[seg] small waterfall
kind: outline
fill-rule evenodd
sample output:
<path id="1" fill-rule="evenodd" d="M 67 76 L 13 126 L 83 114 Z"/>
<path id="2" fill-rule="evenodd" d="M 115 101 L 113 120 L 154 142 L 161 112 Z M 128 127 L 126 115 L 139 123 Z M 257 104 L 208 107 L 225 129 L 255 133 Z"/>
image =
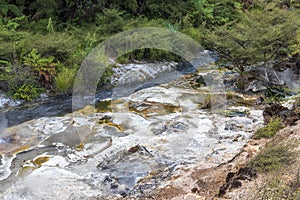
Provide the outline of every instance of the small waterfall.
<path id="1" fill-rule="evenodd" d="M 1 90 L 0 92 L 0 109 L 3 108 L 8 107 L 12 107 L 17 106 L 23 103 L 24 101 L 19 100 L 15 100 L 6 96 Z"/>
<path id="2" fill-rule="evenodd" d="M 176 79 L 182 75 L 179 71 L 176 70 L 178 63 L 174 62 L 166 62 L 164 63 L 156 63 L 138 64 L 120 65 L 116 70 L 115 68 L 115 73 L 112 79 L 112 82 L 115 87 L 113 89 L 113 93 L 112 98 L 114 99 L 122 97 L 127 96 L 139 90 L 150 87 L 169 82 Z"/>
<path id="3" fill-rule="evenodd" d="M 156 78 L 162 74 L 170 72 L 175 71 L 177 63 L 173 62 L 169 62 L 167 63 L 154 63 L 140 64 L 136 64 L 120 65 L 116 68 L 114 69 L 115 73 L 113 77 L 112 78 L 112 84 L 117 86 L 122 85 L 127 85 L 135 83 L 144 82 L 150 79 Z"/>

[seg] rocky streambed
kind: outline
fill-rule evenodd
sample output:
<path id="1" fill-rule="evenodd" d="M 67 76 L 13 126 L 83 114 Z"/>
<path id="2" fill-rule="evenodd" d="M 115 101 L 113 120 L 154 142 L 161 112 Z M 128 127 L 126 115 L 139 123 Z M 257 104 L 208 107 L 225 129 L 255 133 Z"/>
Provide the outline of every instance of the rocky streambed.
<path id="1" fill-rule="evenodd" d="M 262 111 L 254 105 L 256 97 L 246 96 L 229 91 L 217 83 L 223 75 L 228 77 L 230 73 L 217 71 L 214 66 L 191 75 L 181 75 L 171 82 L 135 90 L 129 96 L 114 98 L 110 98 L 96 102 L 96 106 L 88 106 L 73 113 L 58 117 L 44 117 L 32 120 L 6 129 L 4 135 L 0 141 L 0 149 L 1 159 L 0 166 L 1 198 L 6 199 L 97 199 L 132 196 L 139 198 L 153 198 L 155 190 L 165 185 L 178 173 L 200 164 L 203 169 L 220 165 L 232 159 L 249 139 L 257 128 L 261 127 L 263 123 Z M 116 87 L 117 92 L 122 87 Z"/>

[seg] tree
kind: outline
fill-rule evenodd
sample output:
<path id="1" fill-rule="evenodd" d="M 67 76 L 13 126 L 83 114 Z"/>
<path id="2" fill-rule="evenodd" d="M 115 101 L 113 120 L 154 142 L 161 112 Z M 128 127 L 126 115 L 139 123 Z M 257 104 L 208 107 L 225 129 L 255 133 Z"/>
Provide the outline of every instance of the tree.
<path id="1" fill-rule="evenodd" d="M 208 32 L 206 39 L 206 45 L 210 48 L 218 52 L 221 57 L 221 62 L 230 63 L 240 72 L 244 72 L 244 66 L 256 64 L 260 62 L 266 63 L 273 60 L 284 58 L 291 52 L 290 45 L 291 44 L 295 43 L 295 39 L 296 31 L 299 25 L 298 11 L 290 11 L 273 8 L 272 9 L 254 10 L 245 13 L 243 19 L 236 23 L 230 23 L 218 28 L 213 31 Z"/>

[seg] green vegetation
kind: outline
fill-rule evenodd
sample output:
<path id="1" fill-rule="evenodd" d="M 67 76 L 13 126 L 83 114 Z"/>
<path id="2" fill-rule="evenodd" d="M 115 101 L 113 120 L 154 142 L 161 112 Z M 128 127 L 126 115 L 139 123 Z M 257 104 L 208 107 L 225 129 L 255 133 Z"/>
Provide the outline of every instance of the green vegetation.
<path id="1" fill-rule="evenodd" d="M 111 111 L 111 100 L 105 100 L 101 101 L 97 101 L 95 105 L 96 110 L 99 112 L 104 112 Z"/>
<path id="2" fill-rule="evenodd" d="M 283 168 L 290 165 L 294 160 L 296 157 L 297 159 L 297 155 L 293 150 L 293 146 L 291 145 L 284 144 L 280 143 L 276 144 L 272 143 L 270 143 L 250 162 L 250 166 L 254 168 L 259 172 L 273 172 L 275 171 Z"/>
<path id="3" fill-rule="evenodd" d="M 113 35 L 117 33 L 135 28 L 146 27 L 164 27 L 176 32 L 181 32 L 191 37 L 207 48 L 214 50 L 220 54 L 222 63 L 226 65 L 234 65 L 236 69 L 242 72 L 245 65 L 267 62 L 276 59 L 284 59 L 290 56 L 298 56 L 300 51 L 299 26 L 299 5 L 296 1 L 276 0 L 265 1 L 255 0 L 251 1 L 245 0 L 188 0 L 184 1 L 174 0 L 157 1 L 151 0 L 111 0 L 87 0 L 77 1 L 55 0 L 37 0 L 33 1 L 23 0 L 1 0 L 0 8 L 0 89 L 6 91 L 18 98 L 27 98 L 23 95 L 13 95 L 17 92 L 21 94 L 26 87 L 43 88 L 53 92 L 69 92 L 74 79 L 74 75 L 84 59 L 96 45 Z M 166 60 L 179 61 L 183 58 L 168 52 L 154 49 L 140 49 L 128 53 L 118 58 L 119 62 L 129 62 L 133 60 L 159 61 Z M 99 85 L 104 86 L 112 72 L 108 70 Z M 173 43 L 172 39 L 167 41 Z"/>
<path id="4" fill-rule="evenodd" d="M 278 131 L 284 127 L 282 123 L 280 118 L 272 118 L 269 123 L 265 126 L 261 128 L 256 131 L 252 138 L 254 139 L 269 138 L 274 137 Z"/>
<path id="5" fill-rule="evenodd" d="M 76 70 L 74 69 L 65 68 L 60 72 L 58 73 L 54 80 L 55 84 L 56 87 L 59 92 L 64 93 L 68 92 L 72 87 L 74 80 L 74 78 L 76 74 Z"/>
<path id="6" fill-rule="evenodd" d="M 292 180 L 294 181 L 289 184 L 287 184 L 282 180 L 282 176 L 281 176 L 277 174 L 272 175 L 274 176 L 270 176 L 265 184 L 261 189 L 258 195 L 259 200 L 260 199 L 276 199 L 281 200 L 279 199 L 292 200 L 298 200 L 300 197 L 300 192 L 298 188 L 300 185 L 300 181 L 299 177 L 296 177 L 296 180 Z"/>
<path id="7" fill-rule="evenodd" d="M 31 67 L 33 71 L 42 84 L 45 86 L 50 83 L 56 73 L 56 71 L 55 66 L 58 64 L 54 63 L 54 58 L 53 56 L 46 58 L 42 58 L 35 48 L 29 53 L 29 54 L 23 57 L 23 66 Z"/>
<path id="8" fill-rule="evenodd" d="M 254 158 L 248 165 L 253 168 L 259 172 L 264 174 L 265 178 L 263 184 L 260 185 L 258 190 L 257 199 L 284 199 L 293 200 L 299 199 L 300 195 L 299 191 L 300 183 L 300 172 L 297 166 L 299 155 L 299 151 L 297 148 L 299 145 L 299 140 L 295 139 L 295 138 L 284 141 L 280 137 L 276 138 L 266 145 L 266 147 L 257 155 Z"/>
<path id="9" fill-rule="evenodd" d="M 14 90 L 12 90 L 13 92 L 13 97 L 16 99 L 21 99 L 29 101 L 31 101 L 35 98 L 39 96 L 43 91 L 43 88 L 38 88 L 35 86 L 31 84 L 24 84 Z"/>
<path id="10" fill-rule="evenodd" d="M 230 63 L 232 65 L 240 72 L 244 72 L 244 67 L 248 65 L 253 65 L 259 63 L 263 63 L 265 64 L 276 59 L 286 59 L 289 54 L 292 53 L 291 44 L 295 45 L 297 42 L 295 41 L 296 31 L 300 24 L 300 20 L 298 19 L 300 15 L 299 11 L 289 11 L 280 9 L 275 7 L 271 8 L 268 6 L 263 9 L 253 10 L 244 14 L 242 19 L 237 22 L 236 21 L 232 22 L 208 32 L 206 42 L 209 47 L 219 53 L 222 59 L 220 61 L 226 64 Z"/>

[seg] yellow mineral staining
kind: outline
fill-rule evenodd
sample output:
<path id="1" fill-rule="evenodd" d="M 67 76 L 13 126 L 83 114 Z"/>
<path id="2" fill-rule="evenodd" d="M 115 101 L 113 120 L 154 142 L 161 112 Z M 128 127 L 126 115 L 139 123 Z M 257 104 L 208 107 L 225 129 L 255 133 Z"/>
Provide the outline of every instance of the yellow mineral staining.
<path id="1" fill-rule="evenodd" d="M 130 102 L 128 106 L 130 111 L 131 111 L 143 116 L 144 117 L 156 116 L 165 115 L 171 113 L 179 112 L 181 111 L 181 107 L 170 104 L 166 104 L 155 102 L 143 101 L 145 102 L 140 103 Z"/>
<path id="2" fill-rule="evenodd" d="M 48 161 L 49 161 L 50 157 L 51 156 L 43 156 L 35 158 L 32 162 L 35 166 L 40 167 L 42 166 L 42 164 Z"/>
<path id="3" fill-rule="evenodd" d="M 150 171 L 149 175 L 153 176 L 157 175 L 162 171 L 158 169 L 157 169 L 155 170 Z"/>
<path id="4" fill-rule="evenodd" d="M 211 108 L 212 100 L 211 95 L 212 94 L 208 93 L 207 94 L 206 93 L 202 103 L 199 103 L 198 108 L 201 109 L 209 109 Z"/>
<path id="5" fill-rule="evenodd" d="M 105 124 L 109 126 L 117 128 L 118 130 L 122 132 L 126 130 L 123 126 L 113 123 L 110 119 L 100 119 L 98 122 L 98 123 L 103 124 Z"/>
<path id="6" fill-rule="evenodd" d="M 94 106 L 90 105 L 88 105 L 82 109 L 76 112 L 84 115 L 88 114 L 93 113 L 95 113 L 97 111 Z"/>
<path id="7" fill-rule="evenodd" d="M 72 114 L 72 115 L 76 114 L 87 115 L 93 113 L 100 112 L 104 113 L 105 112 L 110 112 L 119 110 L 124 109 L 124 106 L 126 106 L 124 100 L 101 100 L 103 101 L 98 101 L 94 104 L 96 105 L 88 105 L 81 109 L 73 113 Z"/>
<path id="8" fill-rule="evenodd" d="M 12 153 L 12 154 L 16 154 L 20 152 L 26 151 L 26 150 L 30 149 L 30 146 L 28 145 L 25 145 L 21 146 L 15 149 Z"/>
<path id="9" fill-rule="evenodd" d="M 82 142 L 76 146 L 76 150 L 78 151 L 82 151 L 84 148 L 84 144 Z"/>
<path id="10" fill-rule="evenodd" d="M 35 170 L 41 167 L 43 163 L 49 161 L 50 157 L 50 156 L 45 155 L 34 158 L 33 160 L 29 160 L 23 163 L 22 168 L 18 170 L 17 175 L 19 177 L 24 177 L 30 174 Z"/>
<path id="11" fill-rule="evenodd" d="M 254 96 L 249 96 L 245 95 L 232 92 L 228 92 L 226 95 L 226 100 L 235 104 L 241 106 L 250 106 L 255 105 L 256 100 L 257 102 L 258 97 L 256 96 L 252 97 Z"/>
<path id="12" fill-rule="evenodd" d="M 128 106 L 125 100 L 121 99 L 116 99 L 118 100 L 112 100 L 111 103 L 110 107 L 113 113 L 114 112 L 118 112 L 118 111 L 126 109 Z"/>
<path id="13" fill-rule="evenodd" d="M 18 177 L 24 177 L 30 174 L 36 169 L 39 167 L 33 166 L 25 166 L 23 167 L 19 170 L 18 171 L 16 175 Z"/>

